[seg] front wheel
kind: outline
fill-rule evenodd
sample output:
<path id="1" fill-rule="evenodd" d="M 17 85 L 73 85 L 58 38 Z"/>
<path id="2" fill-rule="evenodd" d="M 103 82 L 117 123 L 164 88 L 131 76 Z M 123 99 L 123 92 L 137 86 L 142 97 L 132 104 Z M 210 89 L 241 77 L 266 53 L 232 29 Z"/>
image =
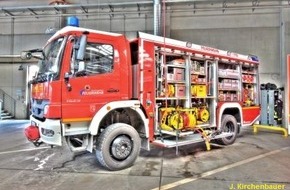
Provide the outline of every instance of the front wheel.
<path id="1" fill-rule="evenodd" d="M 133 165 L 139 154 L 141 145 L 141 141 L 139 135 L 135 129 L 131 126 L 123 123 L 116 123 L 107 127 L 101 134 L 97 139 L 96 150 L 96 155 L 97 159 L 102 166 L 110 170 L 120 170 L 128 167 Z"/>
<path id="2" fill-rule="evenodd" d="M 227 114 L 226 114 L 222 116 L 221 126 L 220 128 L 221 132 L 232 133 L 232 135 L 228 137 L 222 138 L 217 140 L 218 143 L 224 145 L 229 145 L 234 143 L 237 137 L 238 127 L 236 119 L 234 116 Z"/>

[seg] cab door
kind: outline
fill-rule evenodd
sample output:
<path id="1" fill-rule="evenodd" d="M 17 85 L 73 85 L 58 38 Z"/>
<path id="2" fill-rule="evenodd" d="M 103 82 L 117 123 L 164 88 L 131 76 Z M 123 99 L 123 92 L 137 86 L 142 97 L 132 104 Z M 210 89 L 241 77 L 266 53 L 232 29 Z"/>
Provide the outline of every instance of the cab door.
<path id="1" fill-rule="evenodd" d="M 111 101 L 119 100 L 124 95 L 120 88 L 121 86 L 120 81 L 120 63 L 118 50 L 116 45 L 113 41 L 109 41 L 106 39 L 96 39 L 88 37 L 86 43 L 83 59 L 79 61 L 77 58 L 79 38 L 71 36 L 68 41 L 66 55 L 64 59 L 65 64 L 64 69 L 65 73 L 62 85 L 62 117 L 63 121 L 89 121 L 102 106 Z"/>

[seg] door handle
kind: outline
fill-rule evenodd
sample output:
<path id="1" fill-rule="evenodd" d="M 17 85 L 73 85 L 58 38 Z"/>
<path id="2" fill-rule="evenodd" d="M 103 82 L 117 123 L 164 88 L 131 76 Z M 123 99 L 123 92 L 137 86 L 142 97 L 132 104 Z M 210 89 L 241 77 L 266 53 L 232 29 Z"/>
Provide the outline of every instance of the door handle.
<path id="1" fill-rule="evenodd" d="M 66 72 L 65 74 L 64 81 L 66 85 L 68 91 L 71 91 L 72 89 L 72 87 L 70 83 L 69 82 L 70 77 L 70 73 Z"/>

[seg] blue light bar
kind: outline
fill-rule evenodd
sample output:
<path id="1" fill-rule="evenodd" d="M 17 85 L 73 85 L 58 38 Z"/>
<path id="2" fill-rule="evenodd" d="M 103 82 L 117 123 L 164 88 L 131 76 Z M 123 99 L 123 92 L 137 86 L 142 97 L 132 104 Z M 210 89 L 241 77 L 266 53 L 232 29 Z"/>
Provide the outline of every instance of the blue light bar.
<path id="1" fill-rule="evenodd" d="M 79 27 L 79 19 L 75 16 L 71 16 L 67 18 L 67 26 L 70 26 Z"/>

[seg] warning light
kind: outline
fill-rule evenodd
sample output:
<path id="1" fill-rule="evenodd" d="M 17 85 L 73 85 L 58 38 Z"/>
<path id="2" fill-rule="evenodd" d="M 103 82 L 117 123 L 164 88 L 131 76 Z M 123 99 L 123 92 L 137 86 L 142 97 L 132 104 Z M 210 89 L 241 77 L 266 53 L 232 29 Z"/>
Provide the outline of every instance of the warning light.
<path id="1" fill-rule="evenodd" d="M 67 26 L 70 26 L 79 27 L 79 19 L 75 16 L 71 16 L 67 18 Z"/>

